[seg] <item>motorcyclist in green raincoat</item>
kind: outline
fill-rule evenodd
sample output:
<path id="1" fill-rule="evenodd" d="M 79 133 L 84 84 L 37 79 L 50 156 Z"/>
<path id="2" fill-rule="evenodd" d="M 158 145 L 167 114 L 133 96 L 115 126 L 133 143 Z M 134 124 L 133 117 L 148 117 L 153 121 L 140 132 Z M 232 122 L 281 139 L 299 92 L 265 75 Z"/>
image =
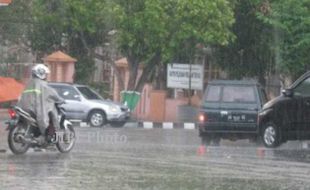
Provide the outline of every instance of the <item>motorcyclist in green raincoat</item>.
<path id="1" fill-rule="evenodd" d="M 61 98 L 54 89 L 49 86 L 46 80 L 47 76 L 50 72 L 48 67 L 43 64 L 36 64 L 32 69 L 32 77 L 26 86 L 17 104 L 21 108 L 35 115 L 35 117 L 41 133 L 41 135 L 37 141 L 45 142 L 44 141 L 48 134 L 47 129 L 51 119 L 51 122 L 55 128 L 59 128 L 58 114 L 54 103 L 60 103 L 65 101 Z"/>

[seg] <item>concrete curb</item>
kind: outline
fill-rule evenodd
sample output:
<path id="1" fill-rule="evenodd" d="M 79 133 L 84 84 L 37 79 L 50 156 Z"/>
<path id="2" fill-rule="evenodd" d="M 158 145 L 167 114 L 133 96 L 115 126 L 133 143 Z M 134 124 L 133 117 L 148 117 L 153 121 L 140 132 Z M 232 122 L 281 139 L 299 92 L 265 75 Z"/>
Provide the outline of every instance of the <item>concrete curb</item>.
<path id="1" fill-rule="evenodd" d="M 137 128 L 152 129 L 156 128 L 169 129 L 185 129 L 190 130 L 197 129 L 197 125 L 195 123 L 191 122 L 161 122 L 143 121 L 129 121 L 131 122 L 127 122 L 124 127 L 127 128 Z M 7 109 L 0 109 L 0 120 L 7 120 L 9 119 L 9 115 Z M 81 127 L 90 127 L 87 123 L 81 122 L 73 122 L 74 124 L 74 126 Z"/>
<path id="2" fill-rule="evenodd" d="M 151 129 L 157 128 L 168 129 L 181 129 L 192 130 L 197 129 L 197 127 L 195 123 L 181 123 L 165 122 L 161 123 L 155 122 L 150 122 L 144 121 L 146 122 L 138 122 L 138 128 Z"/>
<path id="3" fill-rule="evenodd" d="M 144 122 L 138 121 L 140 122 L 129 122 L 124 125 L 123 128 L 134 128 L 153 129 L 157 129 L 155 128 L 162 129 L 168 129 L 166 130 L 173 129 L 181 129 L 190 130 L 194 130 L 198 128 L 196 124 L 188 122 L 189 123 L 183 123 L 165 122 L 161 123 L 157 122 L 143 121 Z M 86 128 L 91 127 L 86 123 L 82 122 L 80 123 L 75 123 L 74 127 L 75 126 L 83 128 Z"/>

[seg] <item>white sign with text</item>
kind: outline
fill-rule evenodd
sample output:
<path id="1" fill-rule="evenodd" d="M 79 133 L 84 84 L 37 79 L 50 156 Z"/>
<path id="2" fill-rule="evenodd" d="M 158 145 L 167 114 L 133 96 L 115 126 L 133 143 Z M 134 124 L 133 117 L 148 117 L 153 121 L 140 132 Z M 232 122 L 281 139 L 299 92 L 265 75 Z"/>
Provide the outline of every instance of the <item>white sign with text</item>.
<path id="1" fill-rule="evenodd" d="M 203 70 L 204 70 L 202 65 L 194 65 L 184 64 L 174 63 L 172 64 L 168 64 L 167 69 L 167 87 L 170 88 L 176 88 L 187 89 L 191 88 L 193 90 L 203 90 L 203 81 L 204 75 Z M 191 80 L 188 79 L 191 74 Z M 190 88 L 190 84 L 191 82 L 191 86 Z"/>

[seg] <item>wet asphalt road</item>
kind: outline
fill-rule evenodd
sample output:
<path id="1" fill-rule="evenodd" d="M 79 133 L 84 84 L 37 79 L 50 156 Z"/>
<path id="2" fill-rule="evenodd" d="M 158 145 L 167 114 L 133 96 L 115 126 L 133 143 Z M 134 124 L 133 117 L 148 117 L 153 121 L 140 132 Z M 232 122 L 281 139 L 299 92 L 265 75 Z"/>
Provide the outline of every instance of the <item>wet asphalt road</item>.
<path id="1" fill-rule="evenodd" d="M 106 128 L 102 129 L 96 128 L 76 128 L 78 140 L 72 152 L 68 154 L 61 154 L 56 151 L 49 150 L 44 152 L 38 152 L 30 151 L 26 154 L 21 156 L 15 156 L 8 151 L 0 154 L 0 189 L 24 190 L 49 189 L 53 190 L 66 189 L 172 189 L 245 190 L 310 190 L 310 150 L 293 147 L 286 145 L 276 149 L 266 149 L 244 141 L 231 142 L 227 141 L 222 142 L 220 146 L 200 147 L 200 140 L 197 136 L 197 130 L 171 129 L 173 130 L 155 129 L 121 128 Z M 5 141 L 1 131 L 1 147 Z"/>

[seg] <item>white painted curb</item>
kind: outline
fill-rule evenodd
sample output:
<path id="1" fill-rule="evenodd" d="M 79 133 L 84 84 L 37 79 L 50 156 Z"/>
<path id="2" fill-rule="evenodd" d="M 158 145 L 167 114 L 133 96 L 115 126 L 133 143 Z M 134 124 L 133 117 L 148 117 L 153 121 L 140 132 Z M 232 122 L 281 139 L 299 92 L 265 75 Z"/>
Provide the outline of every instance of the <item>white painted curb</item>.
<path id="1" fill-rule="evenodd" d="M 85 122 L 81 122 L 80 125 L 80 127 L 91 127 Z"/>
<path id="2" fill-rule="evenodd" d="M 192 130 L 195 129 L 195 124 L 193 123 L 184 123 L 184 129 Z"/>
<path id="3" fill-rule="evenodd" d="M 301 142 L 302 146 L 302 149 L 306 149 L 310 148 L 310 141 L 303 141 Z"/>
<path id="4" fill-rule="evenodd" d="M 173 123 L 169 122 L 170 123 L 163 123 L 163 127 L 161 128 L 166 129 L 173 129 Z"/>
<path id="5" fill-rule="evenodd" d="M 143 122 L 143 128 L 148 129 L 153 129 L 153 123 L 151 122 Z"/>
<path id="6" fill-rule="evenodd" d="M 179 129 L 194 130 L 197 128 L 195 123 L 176 123 L 170 122 L 156 123 L 148 121 L 143 121 L 145 122 L 129 122 L 126 124 L 125 124 L 124 128 L 139 128 L 148 129 L 152 129 L 156 128 L 169 130 L 174 129 Z M 74 126 L 83 128 L 87 128 L 91 126 L 85 122 L 76 122 L 74 125 Z"/>

